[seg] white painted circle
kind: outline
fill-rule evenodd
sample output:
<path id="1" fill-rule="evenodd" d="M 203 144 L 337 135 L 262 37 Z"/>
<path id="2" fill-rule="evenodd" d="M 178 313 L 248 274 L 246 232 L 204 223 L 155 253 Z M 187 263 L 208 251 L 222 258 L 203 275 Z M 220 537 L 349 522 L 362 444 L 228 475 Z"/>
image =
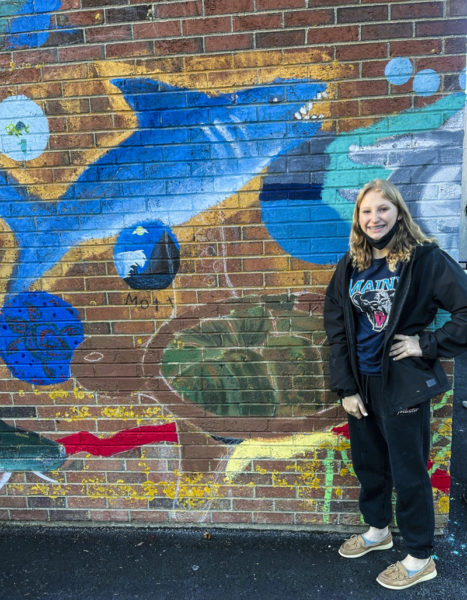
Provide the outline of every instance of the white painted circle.
<path id="1" fill-rule="evenodd" d="M 49 126 L 48 121 L 41 108 L 33 101 L 23 95 L 11 96 L 0 102 L 0 152 L 17 161 L 29 161 L 41 155 L 46 147 L 49 139 Z"/>

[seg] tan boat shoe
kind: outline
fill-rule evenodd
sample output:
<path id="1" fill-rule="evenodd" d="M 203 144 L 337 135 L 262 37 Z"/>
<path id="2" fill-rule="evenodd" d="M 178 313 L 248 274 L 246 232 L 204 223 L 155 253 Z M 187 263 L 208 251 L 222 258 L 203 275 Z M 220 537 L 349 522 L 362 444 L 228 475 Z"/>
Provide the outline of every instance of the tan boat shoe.
<path id="1" fill-rule="evenodd" d="M 434 561 L 431 556 L 429 561 L 423 568 L 411 575 L 409 573 L 405 567 L 399 562 L 389 566 L 389 567 L 379 574 L 376 580 L 378 583 L 384 587 L 395 590 L 402 590 L 422 582 L 435 578 L 437 575 L 436 566 Z"/>
<path id="2" fill-rule="evenodd" d="M 340 555 L 346 558 L 357 558 L 375 550 L 383 550 L 392 548 L 393 542 L 391 532 L 389 532 L 387 536 L 382 540 L 378 542 L 366 542 L 362 535 L 353 535 L 341 545 L 338 551 Z"/>

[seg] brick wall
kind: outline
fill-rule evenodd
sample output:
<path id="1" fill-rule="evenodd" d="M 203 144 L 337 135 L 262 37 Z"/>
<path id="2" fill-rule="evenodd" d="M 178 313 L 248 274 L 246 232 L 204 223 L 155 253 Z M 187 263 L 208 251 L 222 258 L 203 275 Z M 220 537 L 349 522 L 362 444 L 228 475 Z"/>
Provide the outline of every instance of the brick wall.
<path id="1" fill-rule="evenodd" d="M 2 297 L 0 356 L 0 468 L 3 474 L 0 496 L 0 519 L 18 521 L 137 523 L 340 528 L 359 525 L 358 483 L 352 471 L 344 416 L 328 386 L 328 363 L 322 315 L 324 293 L 335 263 L 346 250 L 353 204 L 358 188 L 373 177 L 389 178 L 399 186 L 417 220 L 457 260 L 464 122 L 466 5 L 462 1 L 270 0 L 202 0 L 146 2 L 131 0 L 44 0 L 39 13 L 31 0 L 20 0 L 0 9 L 0 290 Z M 430 466 L 438 526 L 445 526 L 449 506 L 450 394 L 434 401 L 433 444 Z"/>

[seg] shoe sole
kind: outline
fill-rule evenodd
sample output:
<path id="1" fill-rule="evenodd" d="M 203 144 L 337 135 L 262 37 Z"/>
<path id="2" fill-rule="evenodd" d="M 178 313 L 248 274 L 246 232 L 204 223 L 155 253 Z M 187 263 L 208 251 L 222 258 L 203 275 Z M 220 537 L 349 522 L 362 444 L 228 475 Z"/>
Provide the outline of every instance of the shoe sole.
<path id="1" fill-rule="evenodd" d="M 377 578 L 376 581 L 382 586 L 388 589 L 397 590 L 403 590 L 411 587 L 419 583 L 433 579 L 437 576 L 437 571 L 435 570 L 432 572 L 427 574 L 413 582 L 402 586 L 395 586 L 388 584 L 384 583 Z"/>
<path id="2" fill-rule="evenodd" d="M 342 552 L 341 553 L 341 549 L 338 550 L 339 555 L 345 558 L 358 558 L 365 555 L 366 554 L 373 551 L 384 550 L 389 549 L 393 547 L 393 542 L 392 540 L 386 544 L 374 547 L 369 547 L 358 554 L 346 554 Z"/>

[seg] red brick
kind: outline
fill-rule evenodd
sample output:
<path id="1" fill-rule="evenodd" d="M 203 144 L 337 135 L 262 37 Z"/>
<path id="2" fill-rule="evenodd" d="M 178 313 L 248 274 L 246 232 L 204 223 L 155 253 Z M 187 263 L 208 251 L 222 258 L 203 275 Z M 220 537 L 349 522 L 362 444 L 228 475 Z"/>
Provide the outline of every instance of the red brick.
<path id="1" fill-rule="evenodd" d="M 461 36 L 456 38 L 446 39 L 445 42 L 445 54 L 461 54 L 466 52 L 467 40 Z"/>
<path id="2" fill-rule="evenodd" d="M 457 35 L 467 35 L 467 19 L 459 19 L 436 21 L 430 21 L 419 23 L 415 23 L 415 29 L 416 37 L 422 37 L 431 36 L 435 37 Z"/>
<path id="3" fill-rule="evenodd" d="M 86 43 L 109 42 L 114 42 L 118 40 L 122 41 L 131 39 L 131 29 L 130 25 L 120 25 L 116 26 L 98 27 L 86 28 L 85 33 Z"/>
<path id="4" fill-rule="evenodd" d="M 0 507 L 5 508 L 26 508 L 27 504 L 27 498 L 20 496 L 12 496 L 11 491 L 9 489 L 10 495 L 6 496 L 0 496 Z"/>
<path id="5" fill-rule="evenodd" d="M 296 8 L 302 8 L 306 7 L 306 0 L 256 0 L 256 11 L 271 10 L 283 8 L 288 10 Z"/>
<path id="6" fill-rule="evenodd" d="M 262 486 L 255 486 L 255 496 L 258 498 L 296 498 L 297 492 L 297 487 L 284 487 Z"/>
<path id="7" fill-rule="evenodd" d="M 331 105 L 331 115 L 333 118 L 346 117 L 353 117 L 358 115 L 358 100 L 349 100 L 343 99 L 338 102 L 333 102 Z"/>
<path id="8" fill-rule="evenodd" d="M 129 519 L 129 515 L 127 510 L 91 510 L 91 518 L 93 521 L 108 522 L 127 522 Z"/>
<path id="9" fill-rule="evenodd" d="M 393 57 L 407 56 L 428 55 L 440 54 L 442 51 L 442 41 L 434 39 L 422 39 L 420 40 L 394 41 L 390 41 L 390 56 Z"/>
<path id="10" fill-rule="evenodd" d="M 102 509 L 106 508 L 107 500 L 103 498 L 77 497 L 68 495 L 67 498 L 68 509 Z"/>
<path id="11" fill-rule="evenodd" d="M 245 31 L 269 29 L 280 29 L 282 25 L 282 16 L 279 12 L 274 14 L 260 14 L 236 17 L 233 17 L 233 31 Z"/>
<path id="12" fill-rule="evenodd" d="M 385 68 L 387 64 L 387 59 L 386 61 L 378 60 L 372 61 L 363 61 L 361 67 L 361 75 L 363 79 L 367 78 L 380 77 L 384 77 Z"/>
<path id="13" fill-rule="evenodd" d="M 29 68 L 25 67 L 23 68 L 15 68 L 11 71 L 5 72 L 2 73 L 2 79 L 8 79 L 2 83 L 5 85 L 9 85 L 31 83 L 36 83 L 41 80 L 40 69 L 33 67 Z"/>
<path id="14" fill-rule="evenodd" d="M 330 10 L 308 10 L 304 11 L 285 13 L 284 17 L 285 25 L 286 27 L 309 26 L 328 25 L 336 23 L 335 22 L 334 12 Z"/>
<path id="15" fill-rule="evenodd" d="M 362 41 L 375 39 L 376 40 L 380 40 L 396 38 L 412 38 L 412 34 L 413 28 L 412 23 L 387 23 L 389 24 L 371 25 L 362 25 L 361 37 Z"/>
<path id="16" fill-rule="evenodd" d="M 261 512 L 253 512 L 253 523 L 270 524 L 294 524 L 294 515 L 291 513 Z"/>
<path id="17" fill-rule="evenodd" d="M 393 113 L 398 113 L 411 107 L 411 101 L 410 97 L 405 98 L 389 98 L 369 100 L 360 100 L 360 115 L 376 115 L 380 114 L 387 115 Z"/>
<path id="18" fill-rule="evenodd" d="M 255 35 L 256 39 L 256 48 L 279 48 L 304 45 L 305 41 L 305 30 L 293 30 L 291 31 L 284 31 L 272 32 L 258 33 Z"/>
<path id="19" fill-rule="evenodd" d="M 48 514 L 47 510 L 33 510 L 35 509 L 28 510 L 26 509 L 22 510 L 10 509 L 10 520 L 29 521 L 48 521 Z M 8 520 L 8 514 L 4 511 L 0 511 L 0 518 L 3 520 Z"/>
<path id="20" fill-rule="evenodd" d="M 313 0 L 313 6 L 316 8 L 326 6 L 330 6 L 334 8 L 338 5 L 341 6 L 351 4 L 356 4 L 356 0 Z M 371 0 L 372 3 L 375 3 L 375 0 Z"/>
<path id="21" fill-rule="evenodd" d="M 165 511 L 161 511 L 152 509 L 147 511 L 137 510 L 132 510 L 130 513 L 130 520 L 133 522 L 140 522 L 153 523 L 155 522 L 160 523 L 164 523 L 168 524 L 169 520 L 169 514 Z"/>
<path id="22" fill-rule="evenodd" d="M 450 0 L 447 3 L 448 12 L 448 16 L 467 16 L 467 5 L 465 0 Z"/>
<path id="23" fill-rule="evenodd" d="M 137 335 L 141 334 L 154 333 L 155 331 L 155 325 L 153 320 L 149 320 L 147 321 L 135 321 L 125 322 L 125 321 L 114 323 L 112 325 L 112 332 L 116 334 L 125 333 Z"/>
<path id="24" fill-rule="evenodd" d="M 132 23 L 136 21 L 144 21 L 149 17 L 148 13 L 151 7 L 150 4 L 134 6 L 127 6 L 119 8 L 111 8 L 105 9 L 105 19 L 106 23 Z"/>
<path id="25" fill-rule="evenodd" d="M 205 8 L 205 15 L 224 14 L 228 14 L 250 12 L 254 12 L 254 4 L 253 0 L 236 0 L 235 3 L 227 2 L 224 0 L 205 0 L 204 4 Z"/>
<path id="26" fill-rule="evenodd" d="M 358 26 L 340 26 L 338 27 L 321 27 L 317 29 L 312 29 L 308 30 L 307 41 L 307 45 L 322 44 L 330 44 L 334 42 L 339 43 L 354 41 L 359 41 L 359 30 Z"/>
<path id="27" fill-rule="evenodd" d="M 56 63 L 58 55 L 57 49 L 53 49 L 48 49 L 20 50 L 13 52 L 13 61 L 16 65 L 18 69 L 25 65 L 39 65 L 43 63 Z"/>
<path id="28" fill-rule="evenodd" d="M 407 4 L 391 4 L 391 20 L 400 20 L 404 19 L 413 20 L 424 18 L 441 17 L 443 16 L 443 9 L 446 2 L 411 2 Z"/>
<path id="29" fill-rule="evenodd" d="M 183 35 L 200 35 L 212 33 L 231 33 L 231 21 L 230 17 L 216 17 L 214 18 L 189 19 L 183 21 Z"/>
<path id="30" fill-rule="evenodd" d="M 205 37 L 205 48 L 206 52 L 230 51 L 239 50 L 245 50 L 253 48 L 253 36 L 250 34 L 236 34 L 232 35 L 216 36 Z"/>
<path id="31" fill-rule="evenodd" d="M 81 5 L 79 0 L 62 0 L 60 9 L 62 10 L 60 11 L 65 11 L 73 9 L 79 9 Z"/>
<path id="32" fill-rule="evenodd" d="M 386 21 L 388 18 L 388 10 L 387 6 L 377 5 L 378 6 L 351 8 L 337 8 L 337 24 L 348 23 L 363 23 L 379 21 Z"/>
<path id="33" fill-rule="evenodd" d="M 265 511 L 273 509 L 273 501 L 269 500 L 262 498 L 264 499 L 233 499 L 233 511 L 243 511 L 265 510 Z"/>
<path id="34" fill-rule="evenodd" d="M 337 87 L 338 91 L 337 95 L 339 99 L 346 98 L 357 98 L 365 96 L 383 96 L 387 94 L 388 88 L 387 80 L 363 80 L 347 82 L 339 82 Z"/>
<path id="35" fill-rule="evenodd" d="M 432 69 L 439 73 L 447 73 L 452 72 L 458 74 L 465 66 L 465 55 L 460 55 L 456 56 L 435 56 L 427 58 L 420 58 L 415 60 L 415 72 L 426 69 Z"/>
<path id="36" fill-rule="evenodd" d="M 111 44 L 107 44 L 106 49 L 106 58 L 119 58 L 141 56 L 153 56 L 153 46 L 154 42 L 150 41 L 142 41 L 139 42 Z"/>
<path id="37" fill-rule="evenodd" d="M 252 518 L 251 513 L 244 513 L 222 512 L 211 512 L 211 518 L 213 523 L 220 523 L 237 524 L 239 523 L 248 524 L 252 523 Z"/>
<path id="38" fill-rule="evenodd" d="M 70 27 L 83 26 L 94 26 L 102 24 L 104 20 L 104 11 L 100 10 L 83 10 L 79 11 L 71 11 L 66 14 L 66 19 L 62 20 L 65 21 L 61 25 Z"/>
<path id="39" fill-rule="evenodd" d="M 156 13 L 158 19 L 163 19 L 179 17 L 200 16 L 202 15 L 202 0 L 190 1 L 188 0 L 184 2 L 167 3 L 156 5 Z"/>
<path id="40" fill-rule="evenodd" d="M 105 48 L 101 45 L 85 45 L 87 46 L 75 47 L 62 47 L 58 49 L 58 56 L 59 62 L 89 61 L 103 59 L 105 55 Z"/>
<path id="41" fill-rule="evenodd" d="M 383 43 L 369 42 L 371 43 L 359 44 L 352 44 L 336 47 L 336 59 L 340 61 L 353 60 L 371 60 L 377 58 L 387 58 L 387 43 Z"/>
<path id="42" fill-rule="evenodd" d="M 134 39 L 149 38 L 174 37 L 181 35 L 181 22 L 178 20 L 171 21 L 153 22 L 133 25 Z"/>
<path id="43" fill-rule="evenodd" d="M 11 63 L 13 62 L 13 53 L 11 52 L 5 52 L 4 49 L 0 55 L 0 68 L 3 69 L 9 68 Z"/>
<path id="44" fill-rule="evenodd" d="M 154 43 L 154 55 L 160 55 L 183 54 L 198 53 L 202 52 L 203 46 L 203 39 L 200 37 L 193 37 L 195 38 L 190 38 L 167 40 L 159 40 Z"/>

